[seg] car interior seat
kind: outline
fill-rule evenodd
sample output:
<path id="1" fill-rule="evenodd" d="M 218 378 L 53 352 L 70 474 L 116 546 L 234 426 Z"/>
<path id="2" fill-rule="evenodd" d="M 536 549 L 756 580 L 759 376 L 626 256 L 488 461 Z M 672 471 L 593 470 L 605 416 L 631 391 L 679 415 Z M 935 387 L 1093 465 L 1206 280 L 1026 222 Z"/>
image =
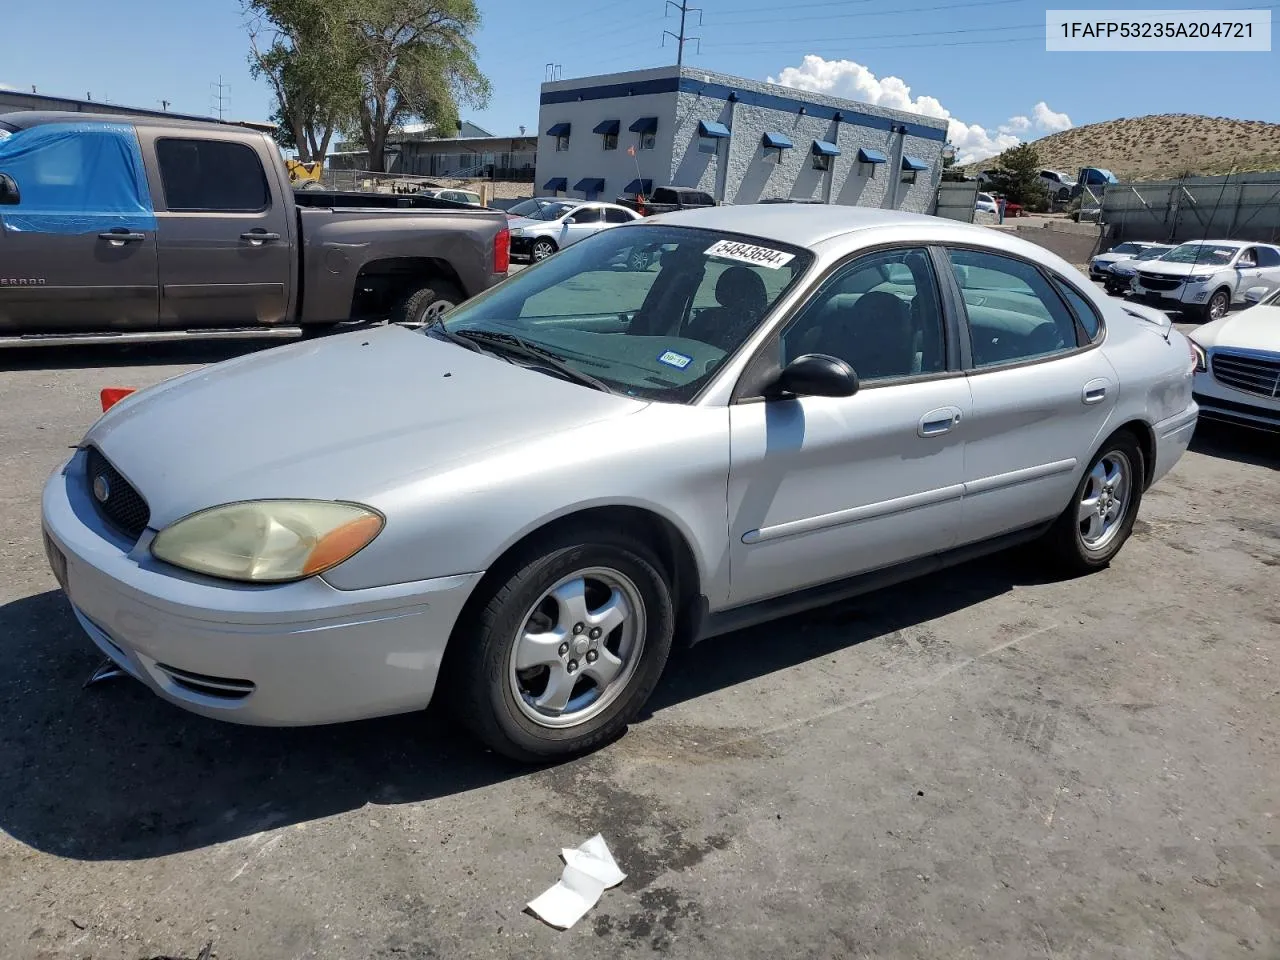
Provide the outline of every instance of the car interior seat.
<path id="1" fill-rule="evenodd" d="M 728 351 L 764 316 L 768 303 L 768 295 L 763 279 L 756 271 L 744 266 L 732 266 L 722 272 L 717 279 L 715 290 L 717 306 L 701 310 L 686 326 L 685 335 Z"/>
<path id="2" fill-rule="evenodd" d="M 813 352 L 826 353 L 843 359 L 850 363 L 860 379 L 876 379 L 909 375 L 914 370 L 916 354 L 915 339 L 910 307 L 900 298 L 884 291 L 871 291 L 858 297 L 851 307 L 835 309 L 823 324 Z"/>

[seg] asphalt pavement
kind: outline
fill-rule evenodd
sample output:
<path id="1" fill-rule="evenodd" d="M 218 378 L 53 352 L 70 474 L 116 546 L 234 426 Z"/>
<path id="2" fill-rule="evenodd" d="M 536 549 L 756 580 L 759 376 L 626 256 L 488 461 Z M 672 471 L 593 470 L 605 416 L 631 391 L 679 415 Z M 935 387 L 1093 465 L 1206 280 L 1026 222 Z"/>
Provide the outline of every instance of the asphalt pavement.
<path id="1" fill-rule="evenodd" d="M 75 623 L 46 566 L 39 537 L 39 496 L 42 482 L 97 415 L 100 387 L 144 385 L 263 344 L 33 350 L 0 357 L 0 653 L 0 954 L 7 958 L 194 958 L 211 941 L 216 960 L 281 958 L 584 957 L 665 953 L 673 957 L 1204 958 L 1280 957 L 1280 668 L 1280 445 L 1274 437 L 1201 425 L 1190 453 L 1145 499 L 1133 538 L 1108 570 L 1072 581 L 1045 577 L 1032 550 L 1000 556 L 852 602 L 710 641 L 675 657 L 645 716 L 614 744 L 578 762 L 534 770 L 486 754 L 438 712 L 317 729 L 252 730 L 198 718 L 165 704 L 128 679 L 80 688 L 100 659 Z M 602 832 L 628 878 L 569 932 L 554 931 L 523 911 L 560 874 L 559 850 Z"/>

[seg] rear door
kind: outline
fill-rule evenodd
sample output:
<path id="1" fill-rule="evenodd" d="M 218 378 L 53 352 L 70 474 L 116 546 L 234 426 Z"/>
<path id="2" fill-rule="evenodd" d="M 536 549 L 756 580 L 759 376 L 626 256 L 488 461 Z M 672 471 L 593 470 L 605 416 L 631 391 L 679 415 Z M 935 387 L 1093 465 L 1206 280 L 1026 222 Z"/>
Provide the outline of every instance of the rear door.
<path id="1" fill-rule="evenodd" d="M 154 329 L 157 321 L 157 260 L 156 223 L 135 128 L 129 124 L 61 123 L 34 126 L 0 139 L 0 172 L 10 175 L 20 188 L 20 202 L 0 206 L 0 335 L 140 330 Z"/>
<path id="2" fill-rule="evenodd" d="M 292 210 L 275 178 L 275 167 L 265 168 L 253 135 L 214 137 L 198 134 L 174 136 L 167 132 L 151 137 L 154 163 L 151 173 L 161 204 L 156 204 L 159 229 L 160 326 L 170 328 L 271 325 L 288 322 L 295 258 Z"/>
<path id="3" fill-rule="evenodd" d="M 961 543 L 975 542 L 1022 529 L 1056 516 L 1065 508 L 1115 409 L 1119 384 L 1115 372 L 1097 345 L 1102 333 L 1100 318 L 1085 296 L 1057 277 L 1051 278 L 1029 261 L 984 250 L 951 248 L 948 252 L 959 289 L 970 355 L 969 382 L 973 406 L 966 432 Z"/>

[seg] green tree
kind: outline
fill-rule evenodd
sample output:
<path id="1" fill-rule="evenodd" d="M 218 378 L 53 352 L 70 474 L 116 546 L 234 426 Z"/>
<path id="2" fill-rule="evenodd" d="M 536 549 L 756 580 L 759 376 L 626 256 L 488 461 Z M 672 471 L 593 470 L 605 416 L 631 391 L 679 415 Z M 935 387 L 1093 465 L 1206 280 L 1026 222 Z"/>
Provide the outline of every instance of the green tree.
<path id="1" fill-rule="evenodd" d="M 987 186 L 994 192 L 1002 194 L 1011 202 L 1017 203 L 1028 209 L 1039 210 L 1048 208 L 1048 190 L 1039 178 L 1041 166 L 1039 153 L 1031 143 L 1024 143 L 1004 151 L 997 159 L 996 167 Z"/>

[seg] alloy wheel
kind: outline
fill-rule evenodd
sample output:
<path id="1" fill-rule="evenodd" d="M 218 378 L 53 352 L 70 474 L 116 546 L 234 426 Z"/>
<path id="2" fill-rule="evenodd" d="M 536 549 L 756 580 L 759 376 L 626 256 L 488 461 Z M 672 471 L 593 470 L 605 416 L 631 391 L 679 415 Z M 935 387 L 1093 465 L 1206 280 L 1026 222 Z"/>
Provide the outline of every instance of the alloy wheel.
<path id="1" fill-rule="evenodd" d="M 1080 536 L 1085 546 L 1092 551 L 1102 550 L 1116 537 L 1122 527 L 1129 502 L 1132 483 L 1132 465 L 1127 455 L 1119 450 L 1112 450 L 1102 457 L 1090 472 L 1079 503 L 1077 517 Z"/>

